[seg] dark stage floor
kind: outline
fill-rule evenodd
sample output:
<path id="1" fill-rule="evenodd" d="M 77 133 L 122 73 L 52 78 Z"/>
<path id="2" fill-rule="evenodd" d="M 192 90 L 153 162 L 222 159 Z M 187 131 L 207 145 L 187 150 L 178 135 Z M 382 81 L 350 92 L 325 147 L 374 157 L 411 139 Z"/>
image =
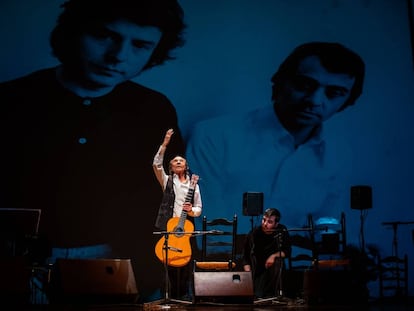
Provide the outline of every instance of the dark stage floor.
<path id="1" fill-rule="evenodd" d="M 309 304 L 299 299 L 285 299 L 279 299 L 260 301 L 253 301 L 253 303 L 244 303 L 240 304 L 232 303 L 200 302 L 201 303 L 185 302 L 172 300 L 164 301 L 166 300 L 157 301 L 141 304 L 101 304 L 97 305 L 79 304 L 33 305 L 8 305 L 0 309 L 5 310 L 43 311 L 75 311 L 79 310 L 86 311 L 138 311 L 167 310 L 200 311 L 220 310 L 227 311 L 235 311 L 239 310 L 252 311 L 264 311 L 268 310 L 293 311 L 299 310 L 304 311 L 354 311 L 358 310 L 373 311 L 409 311 L 414 310 L 414 299 L 403 300 L 399 299 L 391 301 L 384 301 L 386 302 L 377 301 L 361 304 Z"/>

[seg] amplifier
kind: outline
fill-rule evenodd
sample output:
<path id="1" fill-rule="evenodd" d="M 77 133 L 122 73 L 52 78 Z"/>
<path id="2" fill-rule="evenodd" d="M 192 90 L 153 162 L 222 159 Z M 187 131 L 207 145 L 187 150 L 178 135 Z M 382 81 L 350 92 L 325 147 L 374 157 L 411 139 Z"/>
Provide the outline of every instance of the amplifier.
<path id="1" fill-rule="evenodd" d="M 254 294 L 252 276 L 250 272 L 229 272 L 194 272 L 194 297 L 195 303 L 205 302 L 224 303 L 235 303 L 239 304 L 244 303 L 252 304 L 254 300 Z"/>

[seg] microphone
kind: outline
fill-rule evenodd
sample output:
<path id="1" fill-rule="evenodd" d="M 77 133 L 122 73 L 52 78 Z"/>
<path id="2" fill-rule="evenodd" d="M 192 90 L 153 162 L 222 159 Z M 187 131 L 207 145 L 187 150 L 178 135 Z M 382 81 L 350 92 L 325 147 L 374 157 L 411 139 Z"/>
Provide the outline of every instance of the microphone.
<path id="1" fill-rule="evenodd" d="M 280 232 L 275 232 L 274 234 L 274 238 L 277 239 L 282 239 L 283 235 L 283 231 L 278 231 Z"/>
<path id="2" fill-rule="evenodd" d="M 268 231 L 275 232 L 284 232 L 289 230 L 285 228 L 277 228 L 275 229 L 270 230 Z"/>
<path id="3" fill-rule="evenodd" d="M 220 235 L 224 234 L 224 231 L 216 230 L 210 230 L 209 233 L 211 234 Z"/>

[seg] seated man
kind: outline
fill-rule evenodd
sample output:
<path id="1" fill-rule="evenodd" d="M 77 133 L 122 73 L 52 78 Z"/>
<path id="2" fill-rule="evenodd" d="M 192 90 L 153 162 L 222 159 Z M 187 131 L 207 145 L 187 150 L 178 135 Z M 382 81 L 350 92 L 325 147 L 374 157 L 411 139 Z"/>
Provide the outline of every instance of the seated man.
<path id="1" fill-rule="evenodd" d="M 285 225 L 280 223 L 281 214 L 276 208 L 269 208 L 264 212 L 260 228 L 259 226 L 250 231 L 246 238 L 243 253 L 243 267 L 244 271 L 251 271 L 253 279 L 254 293 L 257 298 L 275 297 L 279 295 L 281 291 L 280 282 L 282 277 L 281 273 L 283 269 L 283 258 L 290 256 L 291 249 L 289 233 Z"/>

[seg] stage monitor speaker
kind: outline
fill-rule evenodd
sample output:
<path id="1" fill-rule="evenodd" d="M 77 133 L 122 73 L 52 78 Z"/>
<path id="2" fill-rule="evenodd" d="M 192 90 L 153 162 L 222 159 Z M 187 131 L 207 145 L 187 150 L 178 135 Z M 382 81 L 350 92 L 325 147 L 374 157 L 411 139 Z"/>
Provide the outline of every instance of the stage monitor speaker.
<path id="1" fill-rule="evenodd" d="M 29 304 L 30 302 L 31 292 L 30 285 L 32 273 L 31 274 L 32 267 L 27 264 L 27 259 L 21 256 L 11 257 L 0 257 L 0 264 L 3 268 L 1 272 L 0 281 L 0 298 L 1 304 L 7 307 L 8 304 L 18 305 L 23 304 Z"/>
<path id="2" fill-rule="evenodd" d="M 51 303 L 77 303 L 94 304 L 117 303 L 135 303 L 138 299 L 139 295 L 130 259 L 57 259 L 52 275 L 50 297 Z"/>
<path id="3" fill-rule="evenodd" d="M 250 272 L 194 272 L 194 302 L 197 303 L 208 302 L 212 303 L 251 304 L 254 300 L 254 295 L 252 277 Z"/>
<path id="4" fill-rule="evenodd" d="M 351 189 L 351 199 L 350 197 L 351 205 L 351 209 L 363 210 L 372 208 L 372 190 L 371 186 L 363 185 L 360 185 L 356 186 L 352 186 Z"/>
<path id="5" fill-rule="evenodd" d="M 247 192 L 243 193 L 243 215 L 246 216 L 257 216 L 262 214 L 263 212 L 263 198 L 264 196 L 262 192 Z"/>
<path id="6" fill-rule="evenodd" d="M 367 292 L 362 282 L 356 282 L 357 278 L 347 269 L 334 269 L 330 268 L 325 270 L 313 270 L 309 269 L 304 272 L 303 289 L 303 295 L 304 299 L 311 308 L 314 305 L 324 305 L 327 307 L 333 305 L 355 305 L 366 304 L 368 301 Z M 314 307 L 309 309 L 314 310 Z"/>

